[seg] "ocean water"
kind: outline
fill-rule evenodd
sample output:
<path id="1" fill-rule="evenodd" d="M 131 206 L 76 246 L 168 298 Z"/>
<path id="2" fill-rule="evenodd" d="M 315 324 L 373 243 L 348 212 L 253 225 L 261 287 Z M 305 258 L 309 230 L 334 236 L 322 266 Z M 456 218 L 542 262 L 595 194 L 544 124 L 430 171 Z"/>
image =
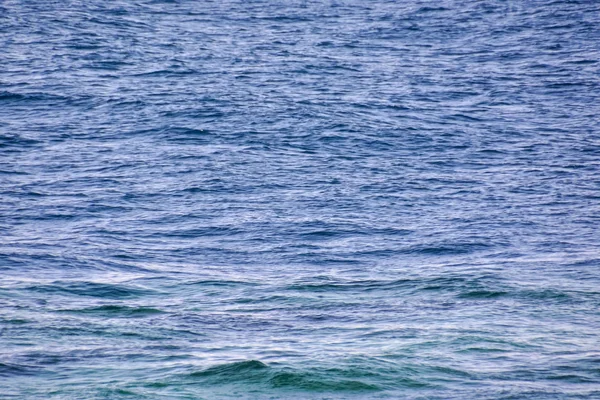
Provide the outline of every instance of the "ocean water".
<path id="1" fill-rule="evenodd" d="M 600 3 L 595 1 L 328 0 L 16 1 L 0 1 L 0 399 L 600 399 Z"/>

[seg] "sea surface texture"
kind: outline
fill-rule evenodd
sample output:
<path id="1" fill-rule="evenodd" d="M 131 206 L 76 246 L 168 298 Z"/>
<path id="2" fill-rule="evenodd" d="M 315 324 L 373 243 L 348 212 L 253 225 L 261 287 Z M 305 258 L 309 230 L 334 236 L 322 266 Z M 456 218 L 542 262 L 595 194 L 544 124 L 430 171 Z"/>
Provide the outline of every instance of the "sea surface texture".
<path id="1" fill-rule="evenodd" d="M 0 399 L 600 399 L 600 2 L 590 0 L 460 1 L 309 0 L 37 1 L 0 1 Z"/>

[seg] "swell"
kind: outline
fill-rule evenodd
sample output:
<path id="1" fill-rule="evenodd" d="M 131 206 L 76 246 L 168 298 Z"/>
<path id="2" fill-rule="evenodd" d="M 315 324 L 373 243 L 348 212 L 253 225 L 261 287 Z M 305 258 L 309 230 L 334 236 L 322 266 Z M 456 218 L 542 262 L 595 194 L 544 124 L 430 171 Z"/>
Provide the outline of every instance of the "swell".
<path id="1" fill-rule="evenodd" d="M 511 284 L 504 278 L 484 275 L 479 277 L 454 275 L 425 278 L 413 278 L 386 280 L 344 280 L 325 277 L 319 280 L 308 279 L 304 281 L 294 282 L 282 288 L 282 290 L 292 292 L 325 293 L 331 295 L 336 293 L 375 294 L 384 294 L 390 292 L 404 293 L 406 295 L 422 295 L 433 296 L 437 293 L 441 295 L 451 295 L 458 299 L 471 300 L 494 300 L 511 299 L 534 303 L 541 301 L 560 303 L 587 302 L 592 301 L 596 293 L 592 291 L 576 291 L 562 288 L 542 287 L 523 287 L 519 285 Z"/>
<path id="2" fill-rule="evenodd" d="M 28 366 L 10 363 L 0 362 L 0 377 L 9 378 L 19 376 L 23 376 L 34 375 L 38 372 L 39 368 L 34 366 Z"/>
<path id="3" fill-rule="evenodd" d="M 111 299 L 126 299 L 152 295 L 157 293 L 156 291 L 131 285 L 115 284 L 98 283 L 82 281 L 76 282 L 57 281 L 51 284 L 41 285 L 34 285 L 24 288 L 24 290 L 45 294 L 64 295 L 69 296 L 73 295 L 77 296 L 102 298 Z"/>
<path id="4" fill-rule="evenodd" d="M 119 317 L 124 318 L 128 317 L 139 318 L 148 316 L 152 316 L 165 313 L 164 311 L 156 308 L 139 306 L 138 307 L 121 305 L 102 305 L 104 306 L 76 309 L 60 309 L 59 312 L 64 313 L 95 316 L 110 318 Z"/>
<path id="5" fill-rule="evenodd" d="M 209 386 L 235 385 L 260 387 L 264 389 L 280 389 L 307 392 L 356 392 L 360 393 L 369 392 L 375 392 L 383 390 L 381 386 L 375 383 L 377 374 L 357 369 L 315 368 L 299 369 L 282 366 L 271 366 L 256 360 L 245 361 L 223 364 L 211 367 L 204 370 L 191 373 L 185 378 Z"/>

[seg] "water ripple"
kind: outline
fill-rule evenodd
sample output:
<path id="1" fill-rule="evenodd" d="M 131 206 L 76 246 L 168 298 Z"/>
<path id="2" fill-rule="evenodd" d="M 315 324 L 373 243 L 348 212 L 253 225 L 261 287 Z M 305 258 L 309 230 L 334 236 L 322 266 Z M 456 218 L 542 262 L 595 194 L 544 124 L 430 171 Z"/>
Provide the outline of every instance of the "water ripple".
<path id="1" fill-rule="evenodd" d="M 600 53 L 599 6 L 590 0 L 544 1 L 382 0 L 191 1 L 179 0 L 25 2 L 6 0 L 0 6 L 0 364 L 0 392 L 5 399 L 295 398 L 318 399 L 382 398 L 433 399 L 600 399 L 598 346 L 600 186 Z"/>

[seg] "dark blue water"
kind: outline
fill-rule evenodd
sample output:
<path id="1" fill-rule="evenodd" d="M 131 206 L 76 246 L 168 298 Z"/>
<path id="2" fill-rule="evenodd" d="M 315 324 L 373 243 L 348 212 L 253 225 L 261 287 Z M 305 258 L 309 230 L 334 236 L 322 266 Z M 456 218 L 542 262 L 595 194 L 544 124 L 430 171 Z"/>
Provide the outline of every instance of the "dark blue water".
<path id="1" fill-rule="evenodd" d="M 599 399 L 600 389 L 600 3 L 593 1 L 308 1 L 190 1 L 0 1 L 0 399 Z"/>

